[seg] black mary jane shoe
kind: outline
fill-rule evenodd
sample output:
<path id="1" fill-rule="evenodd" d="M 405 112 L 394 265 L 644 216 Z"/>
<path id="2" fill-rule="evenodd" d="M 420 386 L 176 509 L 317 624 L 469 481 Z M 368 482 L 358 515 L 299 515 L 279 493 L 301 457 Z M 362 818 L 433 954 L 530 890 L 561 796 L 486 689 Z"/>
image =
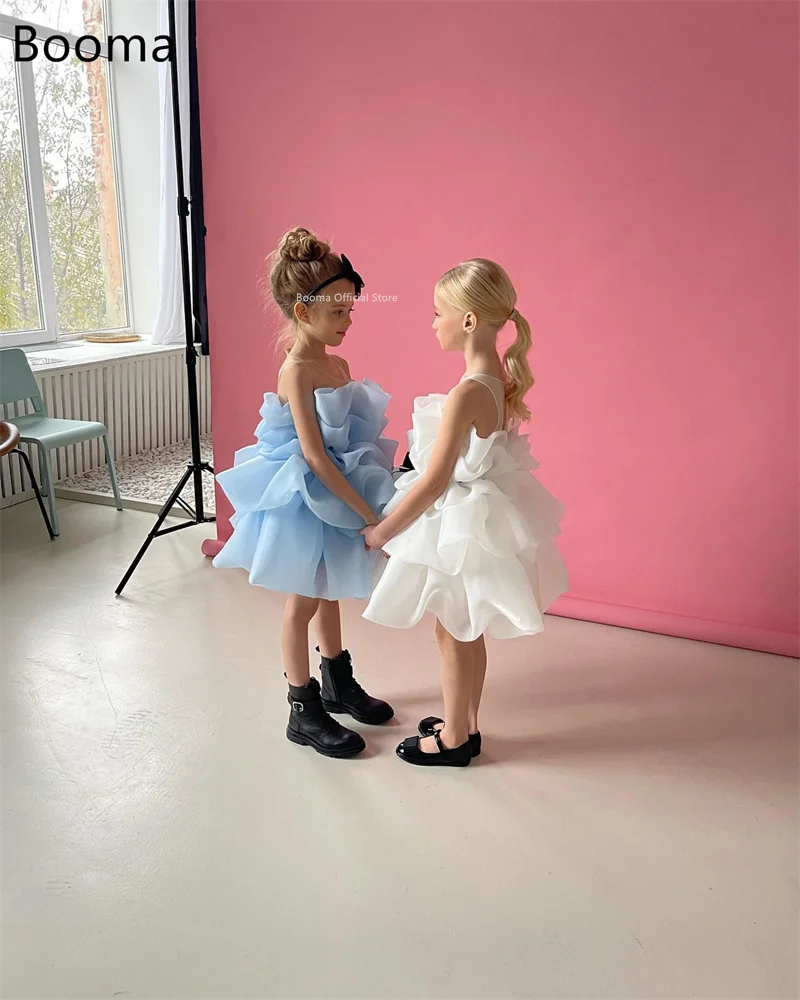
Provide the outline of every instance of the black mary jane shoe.
<path id="1" fill-rule="evenodd" d="M 432 736 L 438 731 L 435 727 L 444 721 L 438 717 L 427 717 L 420 721 L 418 727 L 418 731 L 422 737 L 427 737 Z M 469 734 L 469 742 L 473 759 L 481 754 L 481 734 L 478 732 L 474 734 Z"/>
<path id="2" fill-rule="evenodd" d="M 468 741 L 455 748 L 447 748 L 442 744 L 439 732 L 435 731 L 433 735 L 438 747 L 439 753 L 426 753 L 419 746 L 421 736 L 412 736 L 405 739 L 396 749 L 397 756 L 402 760 L 410 764 L 426 766 L 441 766 L 460 767 L 469 766 L 472 756 L 470 745 Z"/>

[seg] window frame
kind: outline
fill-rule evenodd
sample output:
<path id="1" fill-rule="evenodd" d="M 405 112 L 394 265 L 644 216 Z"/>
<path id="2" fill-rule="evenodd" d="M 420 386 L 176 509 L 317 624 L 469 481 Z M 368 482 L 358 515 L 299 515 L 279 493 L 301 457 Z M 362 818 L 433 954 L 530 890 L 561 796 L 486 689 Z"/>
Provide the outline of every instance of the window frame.
<path id="1" fill-rule="evenodd" d="M 102 0 L 105 39 L 98 39 L 100 46 L 99 57 L 105 60 L 109 115 L 109 128 L 115 185 L 116 208 L 124 292 L 128 322 L 127 326 L 77 332 L 59 332 L 58 311 L 39 133 L 33 66 L 35 59 L 28 62 L 14 62 L 21 133 L 23 167 L 27 190 L 27 206 L 41 322 L 39 330 L 0 331 L 0 348 L 35 346 L 51 346 L 61 341 L 79 340 L 90 334 L 132 333 L 134 323 L 129 268 L 123 187 L 116 119 L 117 111 L 112 61 L 108 57 L 109 13 L 107 0 Z M 69 51 L 73 53 L 80 36 L 23 19 L 0 13 L 0 39 L 14 40 L 16 26 L 29 26 L 35 29 L 40 53 L 35 58 L 43 58 L 42 48 L 48 37 L 57 36 L 66 40 Z"/>

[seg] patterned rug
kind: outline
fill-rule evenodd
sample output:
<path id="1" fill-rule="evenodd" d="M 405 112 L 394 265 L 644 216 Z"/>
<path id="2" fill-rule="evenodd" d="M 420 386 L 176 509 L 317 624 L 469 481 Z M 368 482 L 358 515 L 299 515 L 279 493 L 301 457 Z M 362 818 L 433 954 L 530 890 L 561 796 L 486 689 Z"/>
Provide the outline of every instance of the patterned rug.
<path id="1" fill-rule="evenodd" d="M 146 452 L 134 457 L 116 461 L 116 468 L 120 491 L 123 498 L 163 503 L 177 483 L 191 457 L 189 441 Z M 111 495 L 112 491 L 106 468 L 102 468 L 58 482 L 57 487 L 87 491 Z M 213 477 L 208 473 L 203 473 L 204 504 L 209 513 L 213 513 L 215 501 Z M 201 452 L 203 460 L 212 462 L 212 449 L 210 437 L 202 437 L 201 442 Z M 182 494 L 184 499 L 193 506 L 193 485 L 190 480 Z"/>

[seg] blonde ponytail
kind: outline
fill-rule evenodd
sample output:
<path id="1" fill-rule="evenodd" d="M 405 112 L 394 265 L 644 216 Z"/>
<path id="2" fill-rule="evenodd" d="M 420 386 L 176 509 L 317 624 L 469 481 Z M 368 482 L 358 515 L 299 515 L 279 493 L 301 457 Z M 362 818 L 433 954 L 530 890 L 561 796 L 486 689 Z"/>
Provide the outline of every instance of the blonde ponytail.
<path id="1" fill-rule="evenodd" d="M 534 383 L 534 379 L 527 358 L 532 345 L 532 337 L 529 322 L 514 308 L 509 319 L 514 322 L 517 329 L 517 337 L 504 354 L 503 363 L 506 375 L 506 404 L 510 417 L 524 422 L 530 418 L 530 411 L 523 399 Z"/>
<path id="2" fill-rule="evenodd" d="M 513 321 L 517 329 L 517 338 L 506 352 L 503 359 L 506 405 L 510 419 L 524 421 L 530 419 L 530 412 L 523 399 L 535 382 L 527 358 L 532 342 L 530 325 L 516 308 L 517 294 L 505 270 L 496 262 L 483 258 L 474 258 L 463 262 L 443 274 L 436 286 L 441 297 L 454 309 L 473 312 L 479 320 L 499 330 L 509 321 Z"/>

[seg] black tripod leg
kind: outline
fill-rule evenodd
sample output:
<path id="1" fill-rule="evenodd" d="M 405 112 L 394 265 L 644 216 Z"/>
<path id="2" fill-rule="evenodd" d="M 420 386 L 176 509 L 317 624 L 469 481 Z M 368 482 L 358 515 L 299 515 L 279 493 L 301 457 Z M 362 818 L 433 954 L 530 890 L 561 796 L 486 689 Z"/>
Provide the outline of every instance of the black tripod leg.
<path id="1" fill-rule="evenodd" d="M 51 540 L 55 539 L 56 536 L 54 532 L 45 507 L 41 493 L 32 469 L 30 461 L 26 453 L 20 449 L 16 448 L 12 450 L 20 457 L 21 463 L 25 466 L 35 494 L 40 510 Z"/>
<path id="2" fill-rule="evenodd" d="M 212 478 L 216 479 L 213 467 L 207 462 L 202 462 L 201 469 L 211 474 Z M 212 523 L 216 521 L 216 514 L 211 514 L 213 515 L 205 516 L 204 520 L 209 523 Z"/>
<path id="3" fill-rule="evenodd" d="M 189 466 L 168 499 L 163 506 L 154 525 L 127 571 L 114 592 L 119 596 L 144 555 L 183 489 L 192 474 L 192 468 Z"/>

